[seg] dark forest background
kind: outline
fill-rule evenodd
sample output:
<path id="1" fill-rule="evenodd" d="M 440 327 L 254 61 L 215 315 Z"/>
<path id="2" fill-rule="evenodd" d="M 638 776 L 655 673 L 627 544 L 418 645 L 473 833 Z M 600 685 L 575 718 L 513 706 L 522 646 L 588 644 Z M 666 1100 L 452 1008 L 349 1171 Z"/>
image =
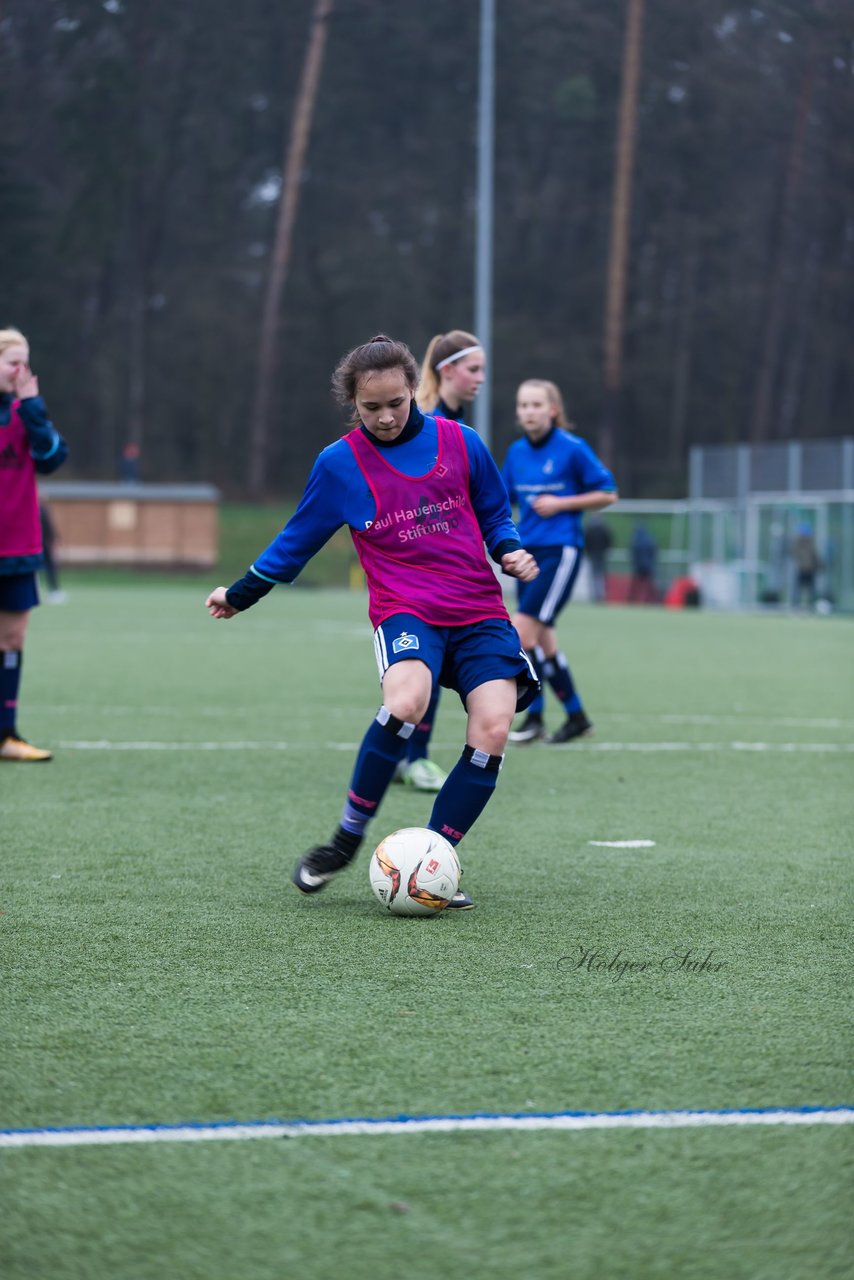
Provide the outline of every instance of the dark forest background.
<path id="1" fill-rule="evenodd" d="M 3 0 L 0 4 L 0 281 L 0 322 L 25 330 L 52 415 L 73 446 L 67 477 L 113 478 L 126 440 L 140 442 L 143 480 L 210 480 L 231 497 L 247 496 L 262 319 L 287 145 L 315 7 L 313 0 Z M 848 0 L 645 0 L 625 297 L 625 346 L 610 457 L 624 496 L 681 496 L 686 490 L 688 445 L 851 435 L 854 411 L 854 9 Z M 407 340 L 419 358 L 434 332 L 473 325 L 479 5 L 477 0 L 337 0 L 332 7 L 281 308 L 271 400 L 271 439 L 262 470 L 268 495 L 298 494 L 317 450 L 341 432 L 342 419 L 329 394 L 330 371 L 341 352 L 381 329 Z M 628 0 L 498 0 L 494 318 L 492 365 L 493 448 L 500 461 L 512 437 L 515 385 L 525 376 L 553 377 L 562 387 L 577 429 L 599 448 L 604 414 L 603 348 L 618 117 Z"/>

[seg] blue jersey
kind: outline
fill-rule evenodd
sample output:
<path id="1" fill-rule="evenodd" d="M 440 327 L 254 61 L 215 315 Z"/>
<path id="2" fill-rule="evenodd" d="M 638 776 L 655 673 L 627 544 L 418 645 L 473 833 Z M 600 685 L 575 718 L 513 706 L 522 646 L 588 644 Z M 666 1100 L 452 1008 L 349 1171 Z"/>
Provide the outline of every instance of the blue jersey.
<path id="1" fill-rule="evenodd" d="M 519 506 L 518 528 L 523 544 L 528 550 L 548 546 L 583 546 L 582 513 L 578 511 L 564 511 L 547 518 L 538 515 L 531 504 L 538 495 L 551 495 L 563 498 L 600 490 L 613 492 L 616 488 L 614 478 L 585 441 L 562 428 L 554 427 L 544 438 L 534 443 L 525 436 L 511 444 L 501 473 L 510 499 Z"/>
<path id="2" fill-rule="evenodd" d="M 261 593 L 253 589 L 252 578 L 259 587 L 292 582 L 306 564 L 342 525 L 358 531 L 369 527 L 376 515 L 375 501 L 351 447 L 342 439 L 324 449 L 315 461 L 304 494 L 291 520 L 257 559 L 241 583 L 229 589 L 229 600 L 238 608 L 248 607 Z M 490 554 L 498 563 L 503 555 L 522 545 L 511 515 L 507 494 L 497 466 L 479 436 L 471 428 L 461 425 L 469 469 L 469 485 L 472 507 Z M 389 461 L 406 476 L 426 475 L 436 463 L 438 454 L 438 431 L 434 417 L 422 415 L 414 405 L 404 432 L 394 441 L 383 445 L 368 435 L 375 447 L 388 451 Z"/>

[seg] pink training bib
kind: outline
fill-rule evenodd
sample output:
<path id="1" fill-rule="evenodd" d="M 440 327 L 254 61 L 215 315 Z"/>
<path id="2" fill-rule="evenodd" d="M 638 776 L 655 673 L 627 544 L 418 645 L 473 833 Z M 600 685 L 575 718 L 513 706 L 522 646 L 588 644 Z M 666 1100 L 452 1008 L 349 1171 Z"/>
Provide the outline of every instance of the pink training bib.
<path id="1" fill-rule="evenodd" d="M 0 427 L 0 557 L 13 557 L 40 554 L 42 550 L 42 538 L 35 470 L 26 429 L 18 411 L 19 401 L 12 404 L 9 425 Z"/>
<path id="2" fill-rule="evenodd" d="M 471 505 L 468 458 L 459 424 L 437 417 L 438 455 L 436 463 L 426 475 L 411 478 L 393 467 L 385 455 L 358 427 L 345 437 L 376 502 L 376 516 L 367 530 L 350 530 L 369 587 L 369 616 L 374 627 L 395 613 L 408 612 L 435 626 L 461 626 L 489 618 L 508 618 L 499 584 L 486 559 L 482 533 Z"/>

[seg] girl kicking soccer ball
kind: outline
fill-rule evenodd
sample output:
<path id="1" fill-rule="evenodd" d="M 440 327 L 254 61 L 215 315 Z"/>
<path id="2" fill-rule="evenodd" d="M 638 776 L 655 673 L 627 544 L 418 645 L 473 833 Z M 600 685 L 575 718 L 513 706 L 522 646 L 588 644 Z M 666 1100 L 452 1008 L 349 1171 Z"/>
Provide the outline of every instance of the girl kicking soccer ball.
<path id="1" fill-rule="evenodd" d="M 332 376 L 338 401 L 355 412 L 355 422 L 348 434 L 320 453 L 294 517 L 242 578 L 228 589 L 217 587 L 205 602 L 213 618 L 229 619 L 252 605 L 278 583 L 292 582 L 311 557 L 339 527 L 348 526 L 365 574 L 383 701 L 360 746 L 339 824 L 328 843 L 313 847 L 298 860 L 291 878 L 301 893 L 315 895 L 352 862 L 391 782 L 415 726 L 423 720 L 435 681 L 456 690 L 467 712 L 466 742 L 460 757 L 437 794 L 427 826 L 456 846 L 471 828 L 495 791 L 512 717 L 538 692 L 537 680 L 503 604 L 501 588 L 485 557 L 484 544 L 504 572 L 527 583 L 537 577 L 537 563 L 521 545 L 498 469 L 475 431 L 450 419 L 422 413 L 415 402 L 418 366 L 406 344 L 379 334 L 343 357 Z M 459 909 L 473 908 L 471 897 L 459 891 L 450 905 Z"/>

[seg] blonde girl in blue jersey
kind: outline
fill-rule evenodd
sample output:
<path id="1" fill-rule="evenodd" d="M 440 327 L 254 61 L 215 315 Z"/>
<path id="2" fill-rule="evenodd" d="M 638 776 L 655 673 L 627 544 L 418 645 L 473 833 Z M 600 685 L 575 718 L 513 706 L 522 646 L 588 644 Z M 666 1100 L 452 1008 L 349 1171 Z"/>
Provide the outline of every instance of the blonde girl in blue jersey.
<path id="1" fill-rule="evenodd" d="M 540 572 L 536 582 L 518 585 L 518 610 L 512 619 L 544 689 L 547 681 L 564 709 L 565 722 L 547 739 L 542 692 L 531 704 L 524 722 L 508 736 L 512 742 L 523 743 L 544 739 L 558 745 L 590 733 L 592 725 L 584 710 L 564 653 L 559 649 L 555 621 L 569 600 L 583 559 L 582 513 L 602 510 L 618 500 L 613 477 L 587 443 L 570 430 L 559 388 L 547 380 L 527 380 L 518 387 L 516 410 L 523 436 L 509 449 L 502 474 L 510 498 L 519 508 L 518 526 L 523 545 L 536 557 Z"/>

